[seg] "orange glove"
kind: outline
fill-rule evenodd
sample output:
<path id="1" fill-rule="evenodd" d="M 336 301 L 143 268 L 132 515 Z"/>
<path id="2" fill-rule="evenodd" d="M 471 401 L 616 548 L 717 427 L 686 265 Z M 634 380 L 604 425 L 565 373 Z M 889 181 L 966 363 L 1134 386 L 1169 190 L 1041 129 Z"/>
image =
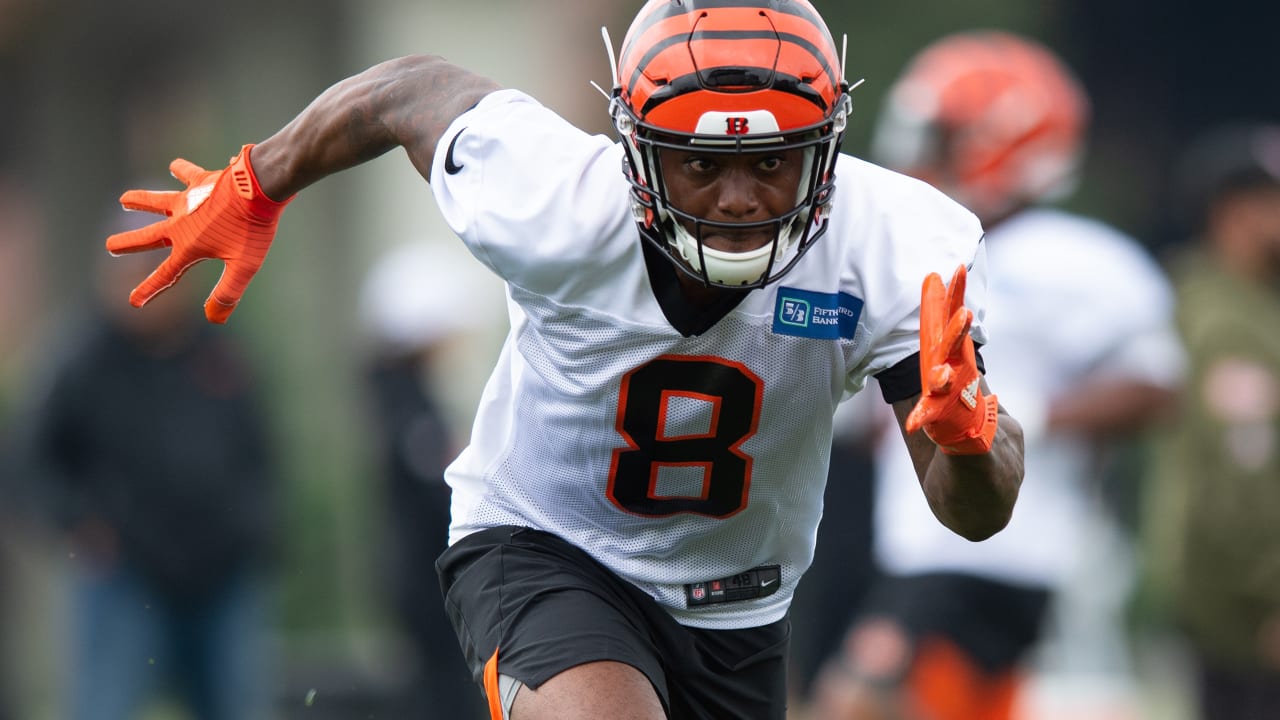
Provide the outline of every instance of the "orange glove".
<path id="1" fill-rule="evenodd" d="M 960 455 L 983 454 L 990 450 L 997 427 L 998 404 L 996 395 L 985 396 L 981 389 L 973 342 L 969 334 L 973 313 L 963 305 L 967 278 L 965 266 L 960 264 L 946 289 L 939 275 L 933 272 L 925 279 L 922 290 L 920 329 L 920 361 L 922 396 L 907 418 L 906 428 L 909 433 L 922 429 L 945 453 Z"/>
<path id="2" fill-rule="evenodd" d="M 224 324 L 235 308 L 251 279 L 263 263 L 275 233 L 280 215 L 292 197 L 280 202 L 270 199 L 262 192 L 249 161 L 251 145 L 245 145 L 224 170 L 210 172 L 179 157 L 170 164 L 170 174 L 188 186 L 186 190 L 157 192 L 142 190 L 127 190 L 119 200 L 125 209 L 161 213 L 170 217 L 142 228 L 113 235 L 106 240 L 106 249 L 114 255 L 172 247 L 170 255 L 130 295 L 130 304 L 139 308 L 156 295 L 176 283 L 187 269 L 206 259 L 222 259 L 225 264 L 223 273 L 205 303 L 205 316 L 211 322 Z"/>

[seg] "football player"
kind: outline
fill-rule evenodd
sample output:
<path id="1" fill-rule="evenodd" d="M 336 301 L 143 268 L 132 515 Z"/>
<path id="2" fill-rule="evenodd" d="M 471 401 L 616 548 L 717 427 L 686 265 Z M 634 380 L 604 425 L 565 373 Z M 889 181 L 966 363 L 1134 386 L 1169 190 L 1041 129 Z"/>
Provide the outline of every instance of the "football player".
<path id="1" fill-rule="evenodd" d="M 1075 583 L 1095 606 L 1122 583 L 1114 557 L 1085 564 L 1088 539 L 1117 535 L 1091 500 L 1097 490 L 1099 441 L 1142 429 L 1170 406 L 1184 362 L 1173 324 L 1173 296 L 1163 272 L 1135 240 L 1104 224 L 1049 207 L 1072 188 L 1083 149 L 1089 109 L 1085 94 L 1067 67 L 1041 44 L 1003 32 L 963 32 L 942 38 L 921 51 L 894 84 L 873 137 L 873 160 L 934 184 L 977 213 L 987 231 L 991 343 L 982 349 L 988 362 L 1001 370 L 1001 398 L 1017 413 L 1025 429 L 1027 479 L 1014 518 L 1001 534 L 980 546 L 935 528 L 929 509 L 905 484 L 916 475 L 912 456 L 890 443 L 877 443 L 873 553 L 885 578 L 869 591 L 868 605 L 818 684 L 816 716 L 825 720 L 1008 720 L 1022 700 L 1029 653 L 1044 636 L 1052 597 L 1072 608 L 1078 595 L 1054 593 Z M 1123 689 L 1125 658 L 1115 655 L 1117 617 L 1064 613 L 1067 642 L 1093 656 L 1085 678 Z M 1082 711 L 1070 715 L 1100 717 L 1104 712 Z"/>
<path id="2" fill-rule="evenodd" d="M 943 524 L 972 541 L 987 538 L 1007 524 L 1022 478 L 1021 430 L 987 387 L 976 346 L 984 341 L 986 259 L 976 216 L 928 185 L 839 153 L 851 106 L 841 56 L 822 18 L 806 0 L 651 0 L 640 9 L 619 49 L 609 110 L 620 139 L 585 134 L 527 95 L 428 55 L 394 59 L 334 85 L 275 135 L 243 148 L 224 170 L 208 171 L 179 159 L 170 168 L 186 190 L 125 192 L 125 207 L 170 215 L 149 228 L 107 238 L 113 254 L 172 247 L 159 269 L 130 296 L 140 306 L 206 257 L 224 260 L 227 268 L 204 306 L 210 321 L 226 322 L 267 253 L 281 213 L 297 191 L 334 173 L 401 146 L 430 187 L 445 219 L 476 257 L 507 282 L 511 332 L 481 399 L 470 443 L 446 471 L 453 497 L 450 546 L 436 564 L 462 650 L 495 718 L 784 718 L 789 602 L 813 552 L 837 404 L 877 375 L 914 459 L 923 493 Z"/>

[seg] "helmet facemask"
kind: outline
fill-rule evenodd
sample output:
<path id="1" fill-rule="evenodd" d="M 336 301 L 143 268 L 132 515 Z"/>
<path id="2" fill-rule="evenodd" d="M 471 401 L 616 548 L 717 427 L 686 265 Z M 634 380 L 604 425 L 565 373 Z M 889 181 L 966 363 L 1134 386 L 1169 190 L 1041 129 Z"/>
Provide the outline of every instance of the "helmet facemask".
<path id="1" fill-rule="evenodd" d="M 720 136 L 672 133 L 639 123 L 626 105 L 615 98 L 611 105 L 615 126 L 624 144 L 624 172 L 631 185 L 632 216 L 644 237 L 686 273 L 708 286 L 734 288 L 760 287 L 778 279 L 792 268 L 806 250 L 826 231 L 834 184 L 834 165 L 848 113 L 848 97 L 842 96 L 844 106 L 823 126 L 796 133 L 779 133 L 730 139 Z M 691 148 L 710 155 L 802 150 L 803 164 L 794 207 L 780 216 L 764 220 L 737 223 L 708 220 L 680 210 L 669 199 L 662 166 L 660 148 L 683 150 Z M 772 241 L 754 250 L 735 252 L 712 249 L 701 240 L 709 231 L 720 227 L 731 233 L 771 227 Z"/>
<path id="2" fill-rule="evenodd" d="M 640 13 L 628 34 L 610 103 L 610 115 L 624 147 L 624 173 L 630 183 L 632 212 L 642 237 L 685 273 L 707 286 L 736 289 L 761 287 L 784 276 L 827 229 L 835 178 L 834 167 L 851 106 L 847 84 L 840 80 L 833 45 L 820 19 L 806 4 L 790 2 L 785 18 L 770 14 L 777 3 L 746 0 L 740 4 L 757 11 L 754 39 L 739 41 L 718 40 L 726 45 L 702 51 L 696 43 L 711 44 L 702 38 L 738 28 L 723 25 L 716 7 L 700 10 L 697 2 L 665 3 L 654 0 Z M 691 150 L 710 155 L 735 155 L 801 150 L 803 161 L 794 207 L 777 217 L 742 223 L 715 221 L 681 211 L 671 199 L 663 173 L 661 149 Z M 756 249 L 738 253 L 707 247 L 704 238 L 719 231 L 734 234 L 768 227 L 772 240 Z M 783 40 L 773 23 L 783 24 L 794 35 L 796 26 L 816 38 L 800 52 L 789 46 L 783 63 Z M 659 47 L 640 49 L 630 47 L 638 34 Z M 752 42 L 751 53 L 731 52 L 726 46 Z M 663 49 L 681 43 L 685 46 L 663 56 Z"/>

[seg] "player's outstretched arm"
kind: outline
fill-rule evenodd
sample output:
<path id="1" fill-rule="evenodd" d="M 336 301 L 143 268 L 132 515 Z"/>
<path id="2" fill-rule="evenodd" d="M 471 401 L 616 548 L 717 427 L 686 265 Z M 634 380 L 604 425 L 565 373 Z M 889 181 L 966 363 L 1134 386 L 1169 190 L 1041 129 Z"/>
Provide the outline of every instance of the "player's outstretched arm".
<path id="1" fill-rule="evenodd" d="M 387 61 L 338 83 L 320 95 L 290 123 L 255 148 L 253 165 L 264 193 L 273 198 L 285 198 L 328 175 L 373 159 L 397 146 L 403 147 L 420 174 L 428 180 L 436 145 L 453 120 L 499 86 L 492 81 L 434 56 L 414 55 Z"/>
<path id="2" fill-rule="evenodd" d="M 1021 426 L 1001 408 L 977 369 L 975 352 L 969 332 L 973 314 L 963 304 L 967 274 L 963 265 L 958 267 L 949 285 L 944 287 L 940 275 L 930 274 L 922 289 L 920 358 L 923 394 L 895 404 L 894 409 L 932 511 L 944 525 L 970 540 L 983 540 L 1008 524 L 1023 476 L 1023 439 Z"/>
<path id="3" fill-rule="evenodd" d="M 324 177 L 377 157 L 394 147 L 403 147 L 422 176 L 429 179 L 435 146 L 454 118 L 499 86 L 434 56 L 412 56 L 382 63 L 327 89 L 283 129 L 257 145 L 246 145 L 223 170 L 209 171 L 179 158 L 170 165 L 171 174 L 188 187 L 180 191 L 129 190 L 119 199 L 125 208 L 166 215 L 150 226 L 109 237 L 105 247 L 115 255 L 171 247 L 170 255 L 131 293 L 130 302 L 139 307 L 176 282 L 189 267 L 208 258 L 225 262 L 224 272 L 204 305 L 210 322 L 225 323 L 265 258 L 283 210 L 297 192 Z"/>

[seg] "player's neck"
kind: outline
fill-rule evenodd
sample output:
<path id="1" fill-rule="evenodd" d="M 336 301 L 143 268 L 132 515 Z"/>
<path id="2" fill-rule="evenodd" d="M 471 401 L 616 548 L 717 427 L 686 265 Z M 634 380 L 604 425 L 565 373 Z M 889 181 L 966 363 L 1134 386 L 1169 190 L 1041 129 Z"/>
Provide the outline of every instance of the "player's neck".
<path id="1" fill-rule="evenodd" d="M 741 292 L 718 287 L 709 286 L 683 272 L 676 273 L 682 294 L 689 304 L 699 309 L 707 309 L 719 303 L 724 302 L 728 295 Z"/>

